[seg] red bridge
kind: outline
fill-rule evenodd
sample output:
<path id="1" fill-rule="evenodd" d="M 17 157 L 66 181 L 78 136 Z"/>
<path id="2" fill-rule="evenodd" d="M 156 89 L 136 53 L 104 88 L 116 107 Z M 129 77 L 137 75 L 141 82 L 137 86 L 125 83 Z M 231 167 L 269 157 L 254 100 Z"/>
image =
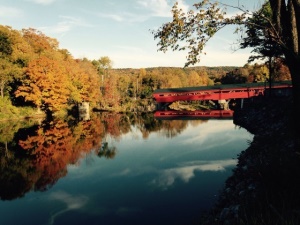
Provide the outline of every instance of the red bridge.
<path id="1" fill-rule="evenodd" d="M 270 88 L 268 83 L 263 82 L 261 83 L 255 83 L 233 84 L 220 85 L 210 86 L 190 87 L 180 88 L 158 89 L 153 92 L 153 97 L 158 104 L 158 108 L 163 108 L 173 102 L 178 101 L 201 101 L 205 100 L 218 101 L 219 104 L 223 104 L 223 109 L 228 109 L 228 102 L 232 99 L 244 99 L 253 97 L 257 96 L 261 96 L 265 95 L 266 91 Z M 271 86 L 272 90 L 272 94 L 280 95 L 285 96 L 290 94 L 292 89 L 292 85 L 291 81 L 285 81 L 283 82 L 273 82 Z"/>
<path id="2" fill-rule="evenodd" d="M 189 120 L 194 119 L 210 119 L 214 118 L 217 119 L 221 119 L 232 118 L 233 116 L 233 110 L 206 110 L 186 111 L 180 111 L 170 110 L 168 111 L 157 111 L 154 113 L 154 117 L 158 119 L 168 120 L 169 119 L 173 120 L 178 119 L 182 120 L 187 119 Z"/>

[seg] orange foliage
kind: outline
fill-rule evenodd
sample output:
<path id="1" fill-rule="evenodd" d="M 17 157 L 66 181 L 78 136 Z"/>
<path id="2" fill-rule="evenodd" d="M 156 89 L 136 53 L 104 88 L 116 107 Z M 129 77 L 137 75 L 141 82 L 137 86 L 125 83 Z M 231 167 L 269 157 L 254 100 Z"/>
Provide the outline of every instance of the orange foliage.
<path id="1" fill-rule="evenodd" d="M 19 145 L 25 150 L 32 160 L 31 161 L 32 166 L 39 175 L 35 179 L 35 185 L 38 190 L 42 190 L 52 185 L 61 177 L 67 175 L 67 165 L 72 164 L 76 164 L 83 155 L 82 152 L 89 153 L 94 149 L 100 149 L 101 139 L 103 135 L 103 126 L 101 126 L 101 122 L 98 118 L 94 118 L 94 120 L 81 122 L 72 130 L 68 125 L 68 123 L 60 120 L 51 122 L 50 127 L 46 126 L 39 126 L 34 135 L 28 136 L 26 140 L 20 140 Z"/>
<path id="2" fill-rule="evenodd" d="M 26 101 L 30 101 L 34 103 L 37 107 L 42 108 L 50 109 L 51 111 L 55 111 L 59 110 L 62 106 L 66 104 L 70 94 L 69 85 L 70 82 L 62 65 L 57 61 L 48 58 L 44 56 L 42 56 L 32 61 L 31 61 L 25 71 L 25 76 L 26 76 L 23 80 L 23 85 L 19 87 L 15 93 L 17 97 L 22 95 Z"/>
<path id="3" fill-rule="evenodd" d="M 283 59 L 278 58 L 275 63 L 275 67 L 274 70 L 275 68 L 274 80 L 277 81 L 291 80 L 291 76 L 289 68 L 285 65 Z"/>
<path id="4" fill-rule="evenodd" d="M 52 112 L 53 112 L 68 108 L 68 104 L 72 104 L 85 101 L 90 102 L 90 107 L 95 107 L 100 98 L 100 82 L 97 70 L 92 63 L 92 62 L 86 59 L 82 60 L 74 60 L 67 50 L 59 49 L 59 44 L 57 40 L 46 36 L 41 32 L 31 28 L 27 29 L 23 29 L 21 33 L 23 41 L 28 44 L 22 46 L 21 51 L 32 52 L 28 65 L 25 58 L 24 61 L 24 75 L 20 78 L 21 84 L 15 92 L 15 97 L 23 97 L 25 101 L 33 102 L 37 107 Z M 26 47 L 30 48 L 29 51 Z"/>
<path id="5" fill-rule="evenodd" d="M 45 51 L 56 50 L 58 49 L 58 41 L 55 39 L 48 37 L 41 32 L 37 30 L 32 28 L 27 28 L 29 29 L 22 29 L 22 33 L 24 38 L 32 47 L 34 51 L 34 52 L 39 54 Z"/>
<path id="6" fill-rule="evenodd" d="M 75 102 L 81 102 L 83 101 L 90 102 L 91 107 L 95 106 L 96 102 L 100 101 L 101 94 L 100 93 L 100 81 L 98 76 L 97 71 L 93 65 L 89 61 L 83 60 L 73 60 L 65 62 L 65 67 L 72 83 L 71 92 L 71 99 Z"/>

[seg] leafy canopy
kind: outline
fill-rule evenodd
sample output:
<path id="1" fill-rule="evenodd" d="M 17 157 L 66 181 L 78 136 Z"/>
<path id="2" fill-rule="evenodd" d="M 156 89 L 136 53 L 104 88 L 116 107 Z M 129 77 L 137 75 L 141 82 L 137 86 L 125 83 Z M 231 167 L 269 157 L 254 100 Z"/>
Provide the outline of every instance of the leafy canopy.
<path id="1" fill-rule="evenodd" d="M 241 40 L 240 47 L 244 49 L 249 47 L 253 48 L 252 52 L 256 54 L 249 57 L 249 62 L 253 61 L 257 59 L 272 58 L 272 57 L 279 58 L 283 57 L 283 49 L 272 36 L 272 25 L 271 21 L 273 15 L 271 7 L 269 2 L 265 2 L 262 6 L 257 12 L 254 12 L 252 17 L 247 19 L 246 28 L 246 36 Z"/>
<path id="2" fill-rule="evenodd" d="M 172 9 L 173 17 L 173 21 L 164 24 L 157 30 L 152 32 L 154 39 L 159 39 L 158 46 L 160 51 L 166 52 L 170 47 L 173 51 L 177 50 L 181 51 L 184 50 L 188 50 L 187 61 L 185 66 L 193 65 L 201 60 L 199 56 L 203 51 L 204 47 L 206 44 L 214 34 L 227 25 L 233 24 L 238 25 L 244 24 L 247 17 L 250 13 L 248 11 L 241 9 L 241 14 L 238 14 L 232 17 L 226 17 L 226 11 L 220 7 L 219 2 L 211 2 L 208 0 L 204 0 L 199 3 L 193 5 L 197 12 L 191 10 L 185 13 L 182 9 L 178 8 L 178 3 L 175 3 Z"/>

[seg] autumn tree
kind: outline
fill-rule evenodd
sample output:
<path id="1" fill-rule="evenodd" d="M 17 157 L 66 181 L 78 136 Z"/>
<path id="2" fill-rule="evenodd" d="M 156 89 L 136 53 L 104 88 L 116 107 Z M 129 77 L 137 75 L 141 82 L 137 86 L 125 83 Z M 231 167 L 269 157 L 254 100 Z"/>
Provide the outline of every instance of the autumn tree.
<path id="1" fill-rule="evenodd" d="M 37 108 L 47 110 L 54 112 L 66 107 L 66 104 L 69 97 L 70 87 L 70 83 L 63 64 L 65 57 L 58 49 L 59 44 L 57 40 L 46 36 L 41 32 L 32 28 L 24 29 L 19 33 L 22 35 L 22 39 L 25 44 L 16 43 L 15 48 L 16 49 L 23 53 L 30 54 L 30 58 L 23 58 L 22 61 L 24 69 L 24 75 L 19 78 L 20 85 L 16 89 L 14 93 L 16 97 L 22 97 L 25 101 L 34 103 Z"/>
<path id="2" fill-rule="evenodd" d="M 89 60 L 85 59 L 76 59 L 78 60 L 69 59 L 64 62 L 64 66 L 66 69 L 67 74 L 71 83 L 70 88 L 71 93 L 70 94 L 69 103 L 73 103 L 75 104 L 83 102 L 89 102 L 91 107 L 95 107 L 101 99 L 100 86 L 100 81 L 98 76 L 97 71 L 93 65 Z"/>
<path id="3" fill-rule="evenodd" d="M 201 78 L 200 77 L 196 71 L 192 71 L 189 73 L 188 86 L 200 86 L 201 82 Z"/>
<path id="4" fill-rule="evenodd" d="M 22 80 L 22 84 L 15 93 L 17 97 L 22 96 L 26 100 L 34 103 L 38 109 L 48 109 L 51 111 L 57 111 L 65 107 L 67 103 L 70 94 L 70 90 L 68 86 L 70 82 L 66 73 L 65 70 L 60 63 L 54 60 L 48 58 L 43 55 L 35 60 L 31 61 L 26 69 L 25 76 Z"/>
<path id="5" fill-rule="evenodd" d="M 57 40 L 53 38 L 51 38 L 42 33 L 42 32 L 32 28 L 27 28 L 29 29 L 23 29 L 22 32 L 23 37 L 29 44 L 33 49 L 34 53 L 35 53 L 38 55 L 44 54 L 44 55 L 50 52 L 58 50 L 59 44 Z"/>
<path id="6" fill-rule="evenodd" d="M 48 37 L 41 32 L 31 28 L 29 29 L 24 29 L 20 32 L 13 32 L 9 30 L 8 35 L 4 36 L 0 42 L 4 53 L 9 55 L 4 60 L 0 59 L 0 66 L 2 70 L 0 73 L 0 79 L 4 78 L 10 78 L 9 83 L 14 78 L 13 97 L 17 97 L 19 102 L 31 102 L 39 109 L 47 110 L 52 113 L 61 110 L 66 109 L 70 105 L 85 101 L 90 102 L 93 108 L 101 98 L 99 89 L 100 83 L 97 71 L 92 62 L 86 59 L 76 61 L 66 49 L 59 49 L 59 44 L 56 39 Z M 18 67 L 22 68 L 21 72 L 17 73 Z M 7 36 L 11 39 L 4 38 Z"/>
<path id="7" fill-rule="evenodd" d="M 106 106 L 118 108 L 120 103 L 120 94 L 117 88 L 118 84 L 118 78 L 115 74 L 111 74 L 108 78 L 104 83 L 104 96 L 102 100 L 106 105 Z"/>
<path id="8" fill-rule="evenodd" d="M 247 79 L 247 77 L 243 76 L 239 73 L 239 70 L 236 70 L 232 71 L 228 73 L 224 76 L 221 79 L 221 83 L 224 84 L 233 84 L 246 83 Z"/>
<path id="9" fill-rule="evenodd" d="M 247 65 L 247 69 L 249 74 L 248 75 L 247 82 L 266 82 L 269 76 L 269 72 L 268 67 L 264 64 L 258 64 L 256 63 L 252 65 Z"/>
<path id="10" fill-rule="evenodd" d="M 197 72 L 193 70 L 189 72 L 188 79 L 188 85 L 191 86 L 207 86 L 209 83 L 208 78 L 206 73 L 200 73 L 200 74 Z"/>
<path id="11" fill-rule="evenodd" d="M 286 65 L 284 61 L 285 60 L 281 58 L 277 58 L 275 62 L 274 69 L 274 73 L 273 77 L 275 81 L 278 81 L 291 80 L 290 72 L 288 67 Z"/>
<path id="12" fill-rule="evenodd" d="M 84 99 L 82 100 L 90 102 L 91 107 L 95 107 L 102 99 L 103 97 L 101 93 L 99 88 L 101 84 L 96 70 L 95 69 L 92 64 L 91 61 L 87 60 L 80 60 L 79 63 L 79 65 L 81 69 L 87 78 L 87 81 L 85 85 L 87 85 L 87 93 Z"/>

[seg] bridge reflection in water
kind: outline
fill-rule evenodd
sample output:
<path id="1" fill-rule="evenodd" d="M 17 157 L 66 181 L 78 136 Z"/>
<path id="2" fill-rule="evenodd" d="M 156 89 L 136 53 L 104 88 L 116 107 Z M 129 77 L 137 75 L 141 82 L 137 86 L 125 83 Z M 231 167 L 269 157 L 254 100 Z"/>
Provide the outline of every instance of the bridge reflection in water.
<path id="1" fill-rule="evenodd" d="M 167 111 L 156 111 L 153 116 L 157 119 L 165 119 L 163 120 L 170 119 L 174 120 L 179 119 L 181 120 L 186 119 L 231 119 L 233 116 L 234 111 L 232 110 L 205 110 L 185 111 L 180 111 L 171 110 Z"/>

